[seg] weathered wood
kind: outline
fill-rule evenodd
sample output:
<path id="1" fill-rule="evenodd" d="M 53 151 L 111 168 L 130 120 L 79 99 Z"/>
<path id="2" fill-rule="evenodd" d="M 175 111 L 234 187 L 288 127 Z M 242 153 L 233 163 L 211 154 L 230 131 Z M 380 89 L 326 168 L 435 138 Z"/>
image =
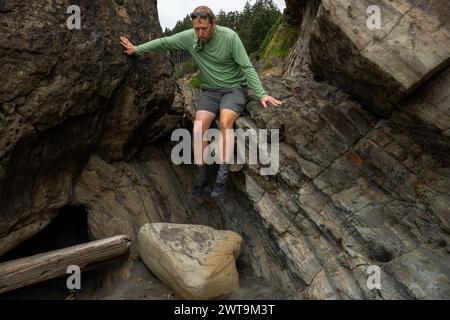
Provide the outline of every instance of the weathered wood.
<path id="1" fill-rule="evenodd" d="M 10 291 L 25 286 L 61 276 L 65 275 L 68 265 L 78 265 L 81 270 L 85 270 L 89 267 L 98 263 L 123 255 L 129 250 L 130 244 L 130 240 L 128 236 L 120 235 L 70 247 L 15 260 L 6 262 L 0 264 L 0 293 Z"/>

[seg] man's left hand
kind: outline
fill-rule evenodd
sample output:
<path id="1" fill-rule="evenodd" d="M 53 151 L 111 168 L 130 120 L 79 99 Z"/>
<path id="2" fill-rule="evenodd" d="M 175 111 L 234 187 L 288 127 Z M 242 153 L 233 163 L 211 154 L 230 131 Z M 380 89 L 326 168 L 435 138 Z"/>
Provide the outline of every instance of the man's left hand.
<path id="1" fill-rule="evenodd" d="M 264 108 L 267 108 L 267 103 L 270 102 L 273 106 L 277 107 L 281 105 L 282 103 L 282 102 L 276 99 L 271 96 L 266 96 L 262 98 L 261 97 L 260 101 Z"/>

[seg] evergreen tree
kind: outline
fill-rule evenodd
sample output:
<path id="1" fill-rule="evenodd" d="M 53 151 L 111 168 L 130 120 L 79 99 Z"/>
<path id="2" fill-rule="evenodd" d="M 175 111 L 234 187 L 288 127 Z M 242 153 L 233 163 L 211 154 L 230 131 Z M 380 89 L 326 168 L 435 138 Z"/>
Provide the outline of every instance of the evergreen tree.
<path id="1" fill-rule="evenodd" d="M 186 15 L 184 19 L 182 20 L 177 21 L 177 22 L 174 28 L 171 30 L 165 29 L 169 31 L 168 32 L 164 31 L 164 36 L 169 36 L 192 28 L 192 23 L 191 19 L 189 15 Z"/>
<path id="2" fill-rule="evenodd" d="M 226 16 L 227 26 L 235 31 L 239 30 L 238 29 L 238 24 L 239 12 L 237 11 L 229 11 Z"/>
<path id="3" fill-rule="evenodd" d="M 257 51 L 264 40 L 267 34 L 270 30 L 272 26 L 277 20 L 281 14 L 275 5 L 272 0 L 256 0 L 255 4 L 252 6 L 250 20 L 251 32 L 250 36 L 247 35 L 247 39 L 246 48 L 249 54 Z"/>
<path id="4" fill-rule="evenodd" d="M 243 10 L 239 15 L 238 20 L 238 27 L 237 32 L 239 35 L 247 51 L 248 52 L 249 52 L 250 46 L 249 46 L 252 41 L 252 7 L 249 1 L 247 0 Z"/>
<path id="5" fill-rule="evenodd" d="M 223 10 L 219 10 L 221 11 L 217 14 L 216 15 L 216 20 L 219 25 L 228 27 L 227 23 L 226 14 Z"/>

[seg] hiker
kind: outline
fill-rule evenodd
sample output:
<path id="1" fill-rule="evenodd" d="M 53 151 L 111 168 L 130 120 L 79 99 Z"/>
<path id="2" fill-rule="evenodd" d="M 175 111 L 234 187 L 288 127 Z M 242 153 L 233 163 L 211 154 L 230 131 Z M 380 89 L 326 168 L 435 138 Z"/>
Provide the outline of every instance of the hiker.
<path id="1" fill-rule="evenodd" d="M 212 197 L 219 198 L 223 197 L 229 173 L 229 164 L 233 152 L 235 135 L 232 129 L 236 120 L 247 104 L 247 86 L 255 92 L 265 109 L 270 102 L 273 106 L 280 106 L 281 102 L 266 93 L 239 37 L 232 29 L 217 25 L 214 14 L 211 9 L 205 6 L 199 6 L 190 15 L 194 28 L 167 37 L 156 39 L 135 47 L 126 37 L 120 37 L 121 43 L 128 55 L 141 55 L 157 51 L 168 50 L 186 50 L 191 54 L 199 69 L 202 80 L 202 93 L 197 102 L 193 132 L 193 136 L 199 135 L 203 137 L 204 132 L 210 127 L 216 116 L 220 116 L 221 145 L 220 164 L 214 188 L 211 194 Z M 209 143 L 201 139 L 201 148 L 194 148 L 194 159 L 198 159 L 196 176 L 191 198 L 200 198 L 207 183 L 207 172 L 202 153 Z M 200 155 L 195 154 L 195 150 L 201 151 Z"/>

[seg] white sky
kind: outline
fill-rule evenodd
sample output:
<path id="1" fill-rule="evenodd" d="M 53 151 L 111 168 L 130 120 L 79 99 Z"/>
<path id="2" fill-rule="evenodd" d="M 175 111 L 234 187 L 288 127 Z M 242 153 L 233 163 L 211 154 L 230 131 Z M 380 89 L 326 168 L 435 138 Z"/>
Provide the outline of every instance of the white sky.
<path id="1" fill-rule="evenodd" d="M 210 7 L 216 15 L 221 9 L 226 12 L 238 10 L 238 11 L 242 11 L 246 1 L 244 0 L 168 0 L 158 0 L 158 12 L 161 25 L 163 32 L 167 26 L 169 29 L 173 28 L 178 20 L 182 20 L 185 16 L 193 11 L 197 6 L 204 5 Z M 283 12 L 285 5 L 285 0 L 273 0 L 273 1 L 280 11 Z M 255 0 L 249 0 L 251 4 L 255 4 Z"/>

